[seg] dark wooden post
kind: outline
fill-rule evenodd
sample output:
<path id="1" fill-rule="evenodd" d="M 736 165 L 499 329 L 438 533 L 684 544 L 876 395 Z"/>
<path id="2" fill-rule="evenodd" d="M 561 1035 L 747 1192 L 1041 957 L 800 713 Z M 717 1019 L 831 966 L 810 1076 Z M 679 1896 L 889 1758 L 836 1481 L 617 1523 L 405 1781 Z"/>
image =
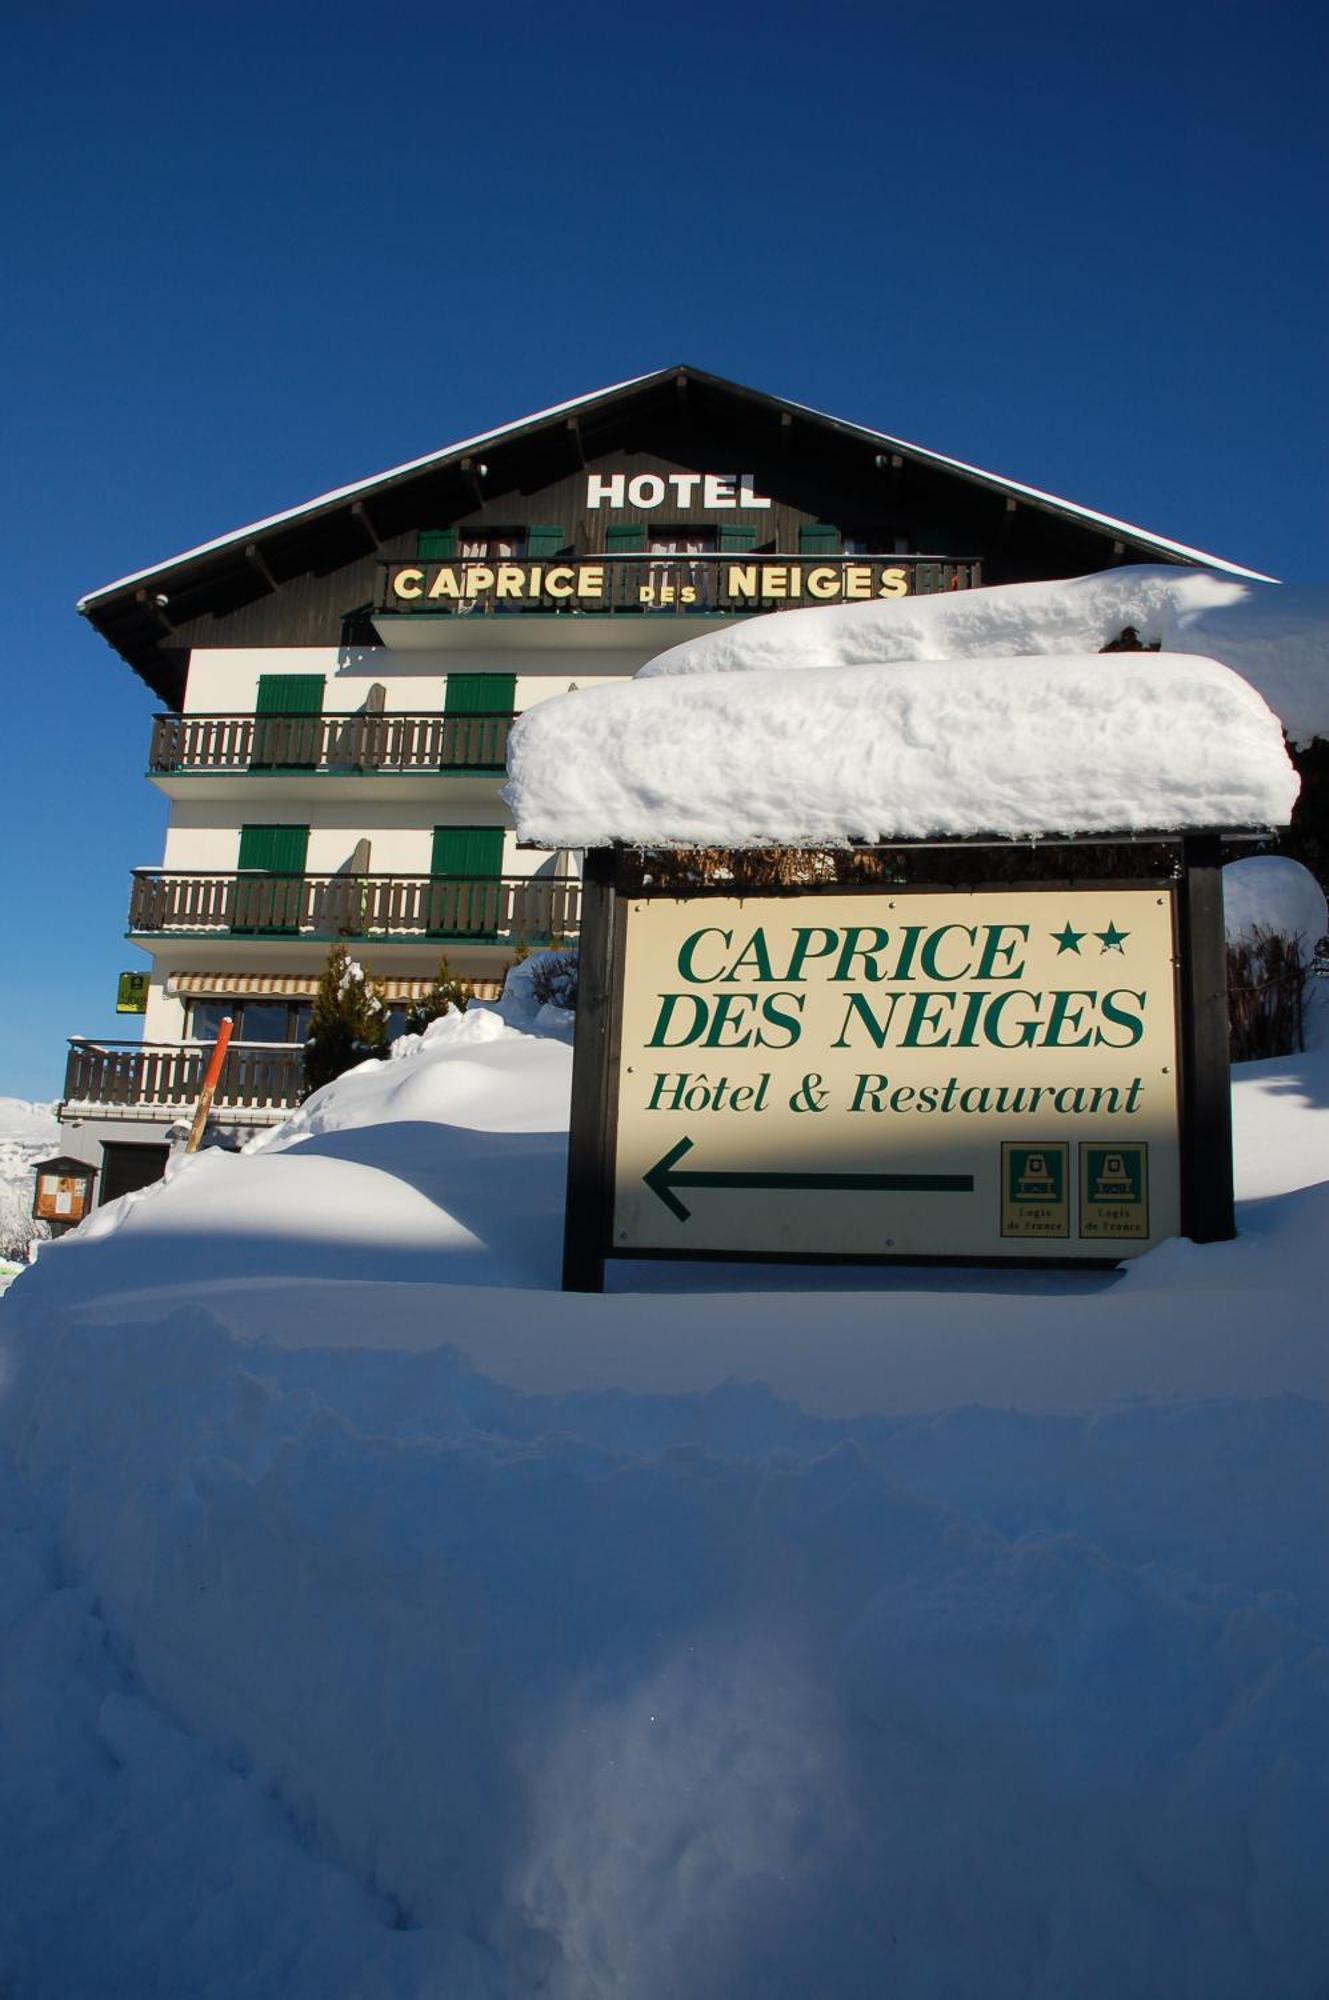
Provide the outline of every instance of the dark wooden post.
<path id="1" fill-rule="evenodd" d="M 1179 903 L 1179 994 L 1181 1010 L 1181 1219 L 1183 1233 L 1196 1242 L 1226 1241 L 1235 1235 L 1225 938 L 1220 841 L 1214 834 L 1184 838 Z"/>
<path id="2" fill-rule="evenodd" d="M 610 1136 L 608 1129 L 617 860 L 616 849 L 595 849 L 587 851 L 582 891 L 578 987 L 566 1193 L 562 1289 L 602 1293 L 604 1285 L 605 1248 L 609 1238 L 612 1204 Z"/>

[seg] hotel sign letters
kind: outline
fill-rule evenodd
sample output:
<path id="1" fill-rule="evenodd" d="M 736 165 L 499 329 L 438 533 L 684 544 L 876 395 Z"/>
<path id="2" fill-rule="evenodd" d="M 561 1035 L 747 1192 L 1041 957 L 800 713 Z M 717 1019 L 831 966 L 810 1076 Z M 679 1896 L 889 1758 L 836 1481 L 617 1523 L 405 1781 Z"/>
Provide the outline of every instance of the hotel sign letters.
<path id="1" fill-rule="evenodd" d="M 1181 1228 L 1173 898 L 1166 889 L 1139 886 L 1040 889 L 627 900 L 615 1112 L 612 1233 L 613 1253 L 1110 1258 L 1135 1254 Z"/>
<path id="2" fill-rule="evenodd" d="M 587 475 L 586 502 L 587 510 L 631 508 L 647 512 L 667 506 L 673 512 L 699 507 L 705 511 L 746 510 L 769 510 L 772 500 L 756 493 L 754 473 L 682 473 L 629 475 L 621 473 Z"/>
<path id="3" fill-rule="evenodd" d="M 640 556 L 628 558 L 565 562 L 441 561 L 391 564 L 387 573 L 386 609 L 410 613 L 528 604 L 605 610 L 652 604 L 686 604 L 737 609 L 765 603 L 828 603 L 900 598 L 912 592 L 911 571 L 898 563 L 871 560 L 745 559 Z"/>

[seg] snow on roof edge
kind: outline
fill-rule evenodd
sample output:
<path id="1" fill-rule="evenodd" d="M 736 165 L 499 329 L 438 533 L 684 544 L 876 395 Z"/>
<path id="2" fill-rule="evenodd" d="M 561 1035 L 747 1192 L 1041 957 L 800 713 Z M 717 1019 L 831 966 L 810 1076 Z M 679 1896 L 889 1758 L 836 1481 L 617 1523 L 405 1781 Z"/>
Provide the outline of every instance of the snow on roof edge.
<path id="1" fill-rule="evenodd" d="M 986 481 L 1013 494 L 1051 506 L 1099 526 L 1109 528 L 1173 554 L 1193 560 L 1202 566 L 1247 579 L 1276 583 L 1279 579 L 1163 536 L 1107 514 L 928 448 L 797 402 L 782 399 L 792 409 L 856 432 L 867 438 L 900 448 L 928 461 Z"/>
<path id="2" fill-rule="evenodd" d="M 270 529 L 301 518 L 342 500 L 365 494 L 397 478 L 515 434 L 526 427 L 677 371 L 666 367 L 581 394 L 482 433 L 449 444 L 368 477 L 328 491 L 282 511 L 247 524 L 122 577 L 77 599 L 75 608 L 81 613 L 117 592 Z M 1277 578 L 1195 548 L 945 454 L 785 397 L 770 399 L 787 408 L 854 432 L 865 438 L 913 453 L 919 458 L 986 481 L 1000 489 L 1054 508 L 1203 566 L 1251 580 L 1278 582 Z"/>
<path id="3" fill-rule="evenodd" d="M 528 426 L 582 407 L 598 399 L 641 384 L 670 370 L 658 370 L 573 397 L 485 432 L 449 444 L 381 472 L 324 493 L 275 514 L 260 519 L 125 576 L 78 599 L 76 607 L 80 612 L 125 588 L 161 574 L 195 558 L 212 553 L 261 532 L 298 519 L 336 502 L 371 491 L 398 477 L 444 461 L 464 451 L 494 443 Z"/>

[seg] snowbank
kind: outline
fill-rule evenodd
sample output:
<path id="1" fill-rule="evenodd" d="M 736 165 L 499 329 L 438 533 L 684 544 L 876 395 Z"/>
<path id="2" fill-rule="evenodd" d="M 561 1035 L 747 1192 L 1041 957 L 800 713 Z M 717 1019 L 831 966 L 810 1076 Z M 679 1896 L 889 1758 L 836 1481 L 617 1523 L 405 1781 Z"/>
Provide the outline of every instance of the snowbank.
<path id="1" fill-rule="evenodd" d="M 1226 865 L 1223 870 L 1225 926 L 1229 944 L 1246 940 L 1259 930 L 1298 940 L 1307 959 L 1313 954 L 1317 943 L 1329 932 L 1329 909 L 1324 891 L 1310 870 L 1291 858 L 1274 855 L 1248 856 Z"/>
<path id="2" fill-rule="evenodd" d="M 1329 1054 L 1261 1065 L 1237 1086 L 1243 1235 L 1228 1246 L 1167 1245 L 1122 1275 L 806 1272 L 624 1270 L 607 1298 L 562 1297 L 556 1283 L 569 1048 L 472 1006 L 398 1057 L 340 1078 L 248 1156 L 199 1156 L 45 1251 L 0 1309 L 0 1973 L 16 2000 L 109 2000 L 145 1991 L 258 2000 L 526 2000 L 802 1999 L 1117 2000 L 1120 1994 L 1316 2000 L 1329 1956 L 1329 1628 L 1323 1302 Z"/>
<path id="3" fill-rule="evenodd" d="M 521 837 L 548 846 L 587 847 L 611 843 L 756 845 L 993 834 L 1014 836 L 1284 824 L 1298 791 L 1277 721 L 1258 695 L 1227 669 L 1208 661 L 1159 655 L 958 661 L 944 671 L 922 664 L 844 666 L 756 673 L 660 676 L 553 698 L 525 714 L 511 733 L 507 793 Z"/>
<path id="4" fill-rule="evenodd" d="M 1129 566 L 1072 580 L 987 587 L 949 594 L 773 613 L 685 642 L 661 654 L 640 670 L 643 677 L 818 668 L 887 662 L 1097 653 L 1132 626 L 1143 644 L 1214 659 L 1234 669 L 1262 694 L 1296 744 L 1329 733 L 1329 590 L 1244 580 L 1176 567 Z"/>

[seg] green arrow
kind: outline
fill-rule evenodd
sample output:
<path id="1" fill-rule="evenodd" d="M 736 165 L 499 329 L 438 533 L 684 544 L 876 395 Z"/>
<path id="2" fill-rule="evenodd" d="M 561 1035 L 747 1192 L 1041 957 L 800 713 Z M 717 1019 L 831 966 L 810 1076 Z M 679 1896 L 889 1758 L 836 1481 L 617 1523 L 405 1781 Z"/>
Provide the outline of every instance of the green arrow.
<path id="1" fill-rule="evenodd" d="M 974 1176 L 966 1174 L 839 1173 L 708 1171 L 675 1171 L 677 1163 L 692 1149 L 693 1142 L 685 1136 L 643 1176 L 644 1182 L 680 1222 L 689 1219 L 690 1211 L 674 1191 L 680 1187 L 709 1187 L 763 1190 L 783 1189 L 900 1192 L 974 1192 Z"/>

